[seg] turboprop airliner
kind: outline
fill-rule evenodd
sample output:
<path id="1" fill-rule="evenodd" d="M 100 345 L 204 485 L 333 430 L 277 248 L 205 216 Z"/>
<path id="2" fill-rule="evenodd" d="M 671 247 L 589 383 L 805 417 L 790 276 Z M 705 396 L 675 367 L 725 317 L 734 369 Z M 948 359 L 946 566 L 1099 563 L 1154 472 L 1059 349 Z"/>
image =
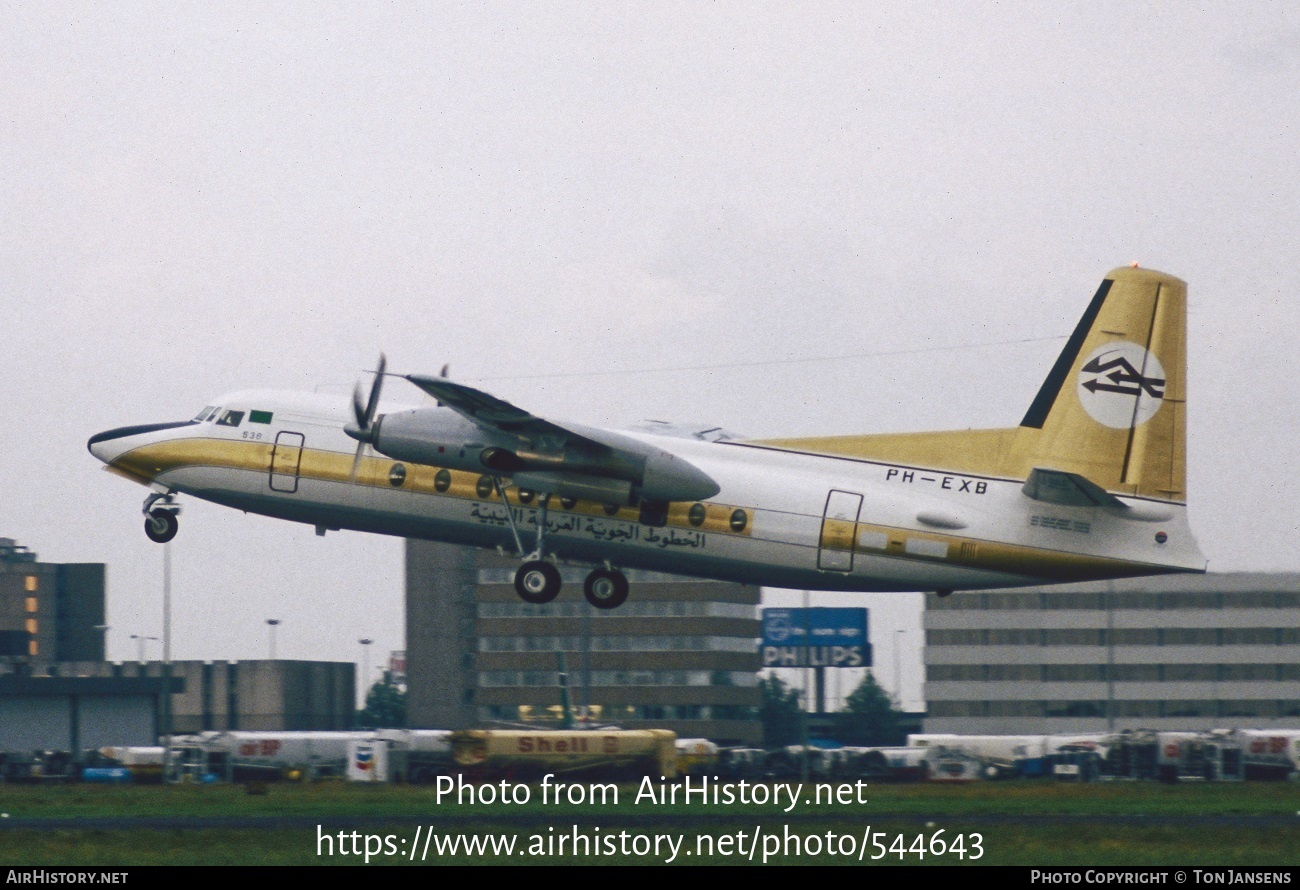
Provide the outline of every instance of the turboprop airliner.
<path id="1" fill-rule="evenodd" d="M 591 566 L 583 586 L 585 599 L 598 608 L 615 608 L 628 598 L 628 568 L 807 590 L 936 592 L 1202 571 L 1207 567 L 1189 528 L 1185 487 L 1186 284 L 1156 271 L 1125 267 L 1107 274 L 1017 428 L 760 440 L 737 438 L 721 430 L 656 423 L 623 432 L 543 419 L 491 395 L 439 375 L 389 374 L 382 356 L 367 395 L 359 382 L 351 400 L 271 391 L 241 391 L 217 399 L 190 421 L 122 427 L 91 436 L 87 447 L 113 472 L 150 488 L 143 507 L 148 538 L 165 543 L 178 532 L 179 495 L 315 526 L 318 534 L 347 529 L 473 545 L 518 553 L 515 590 L 527 603 L 548 603 L 561 592 L 560 562 Z M 423 407 L 380 403 L 384 381 L 399 377 L 426 395 Z"/>

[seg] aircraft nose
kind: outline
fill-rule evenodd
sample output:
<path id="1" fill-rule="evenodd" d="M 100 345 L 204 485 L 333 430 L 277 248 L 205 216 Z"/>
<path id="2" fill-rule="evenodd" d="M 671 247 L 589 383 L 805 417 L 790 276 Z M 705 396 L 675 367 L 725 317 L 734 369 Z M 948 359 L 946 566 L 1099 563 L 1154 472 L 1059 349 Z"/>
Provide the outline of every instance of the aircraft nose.
<path id="1" fill-rule="evenodd" d="M 131 428 L 127 427 L 108 430 L 94 435 L 87 441 L 87 448 L 93 456 L 105 463 L 109 463 L 121 451 L 119 440 L 131 434 L 127 431 Z"/>
<path id="2" fill-rule="evenodd" d="M 87 442 L 88 449 L 92 455 L 106 463 L 110 463 L 125 450 L 126 440 L 142 434 L 191 425 L 193 421 L 137 425 L 115 428 L 93 435 Z"/>

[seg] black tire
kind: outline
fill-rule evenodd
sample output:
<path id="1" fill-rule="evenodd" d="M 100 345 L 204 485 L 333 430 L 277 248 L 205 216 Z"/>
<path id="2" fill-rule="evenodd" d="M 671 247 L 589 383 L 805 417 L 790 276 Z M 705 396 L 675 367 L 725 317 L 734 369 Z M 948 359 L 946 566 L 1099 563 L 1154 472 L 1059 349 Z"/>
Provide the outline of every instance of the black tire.
<path id="1" fill-rule="evenodd" d="M 514 584 L 517 593 L 523 601 L 533 604 L 542 604 L 549 603 L 557 597 L 561 586 L 561 577 L 558 569 L 550 563 L 539 560 L 527 561 L 520 566 L 515 575 Z"/>
<path id="2" fill-rule="evenodd" d="M 628 597 L 629 585 L 625 575 L 620 572 L 601 569 L 591 571 L 584 582 L 584 595 L 589 604 L 596 608 L 609 610 L 616 608 L 624 603 Z"/>
<path id="3" fill-rule="evenodd" d="M 179 525 L 176 515 L 169 511 L 161 509 L 154 509 L 147 516 L 144 524 L 146 536 L 155 543 L 166 543 L 174 538 L 177 534 Z"/>

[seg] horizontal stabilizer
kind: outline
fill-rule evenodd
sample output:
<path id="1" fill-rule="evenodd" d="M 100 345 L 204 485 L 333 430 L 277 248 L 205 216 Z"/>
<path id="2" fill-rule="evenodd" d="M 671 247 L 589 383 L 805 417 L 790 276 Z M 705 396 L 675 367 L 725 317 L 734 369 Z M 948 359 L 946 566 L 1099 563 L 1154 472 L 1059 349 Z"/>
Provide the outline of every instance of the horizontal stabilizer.
<path id="1" fill-rule="evenodd" d="M 1021 491 L 1029 498 L 1043 502 L 1069 506 L 1103 506 L 1127 508 L 1123 502 L 1083 476 L 1079 474 L 1034 467 Z"/>

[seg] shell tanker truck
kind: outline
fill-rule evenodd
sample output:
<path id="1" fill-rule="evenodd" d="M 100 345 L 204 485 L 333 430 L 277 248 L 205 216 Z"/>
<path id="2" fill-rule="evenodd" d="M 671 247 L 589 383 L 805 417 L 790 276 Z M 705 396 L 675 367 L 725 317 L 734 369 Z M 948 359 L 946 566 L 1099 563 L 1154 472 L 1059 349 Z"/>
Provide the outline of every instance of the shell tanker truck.
<path id="1" fill-rule="evenodd" d="M 492 730 L 463 730 L 451 734 L 452 754 L 457 770 L 469 780 L 508 777 L 526 780 L 541 777 L 548 773 L 578 777 L 622 778 L 647 775 L 674 778 L 678 775 L 678 758 L 675 733 L 667 730 L 590 730 L 568 731 Z"/>

